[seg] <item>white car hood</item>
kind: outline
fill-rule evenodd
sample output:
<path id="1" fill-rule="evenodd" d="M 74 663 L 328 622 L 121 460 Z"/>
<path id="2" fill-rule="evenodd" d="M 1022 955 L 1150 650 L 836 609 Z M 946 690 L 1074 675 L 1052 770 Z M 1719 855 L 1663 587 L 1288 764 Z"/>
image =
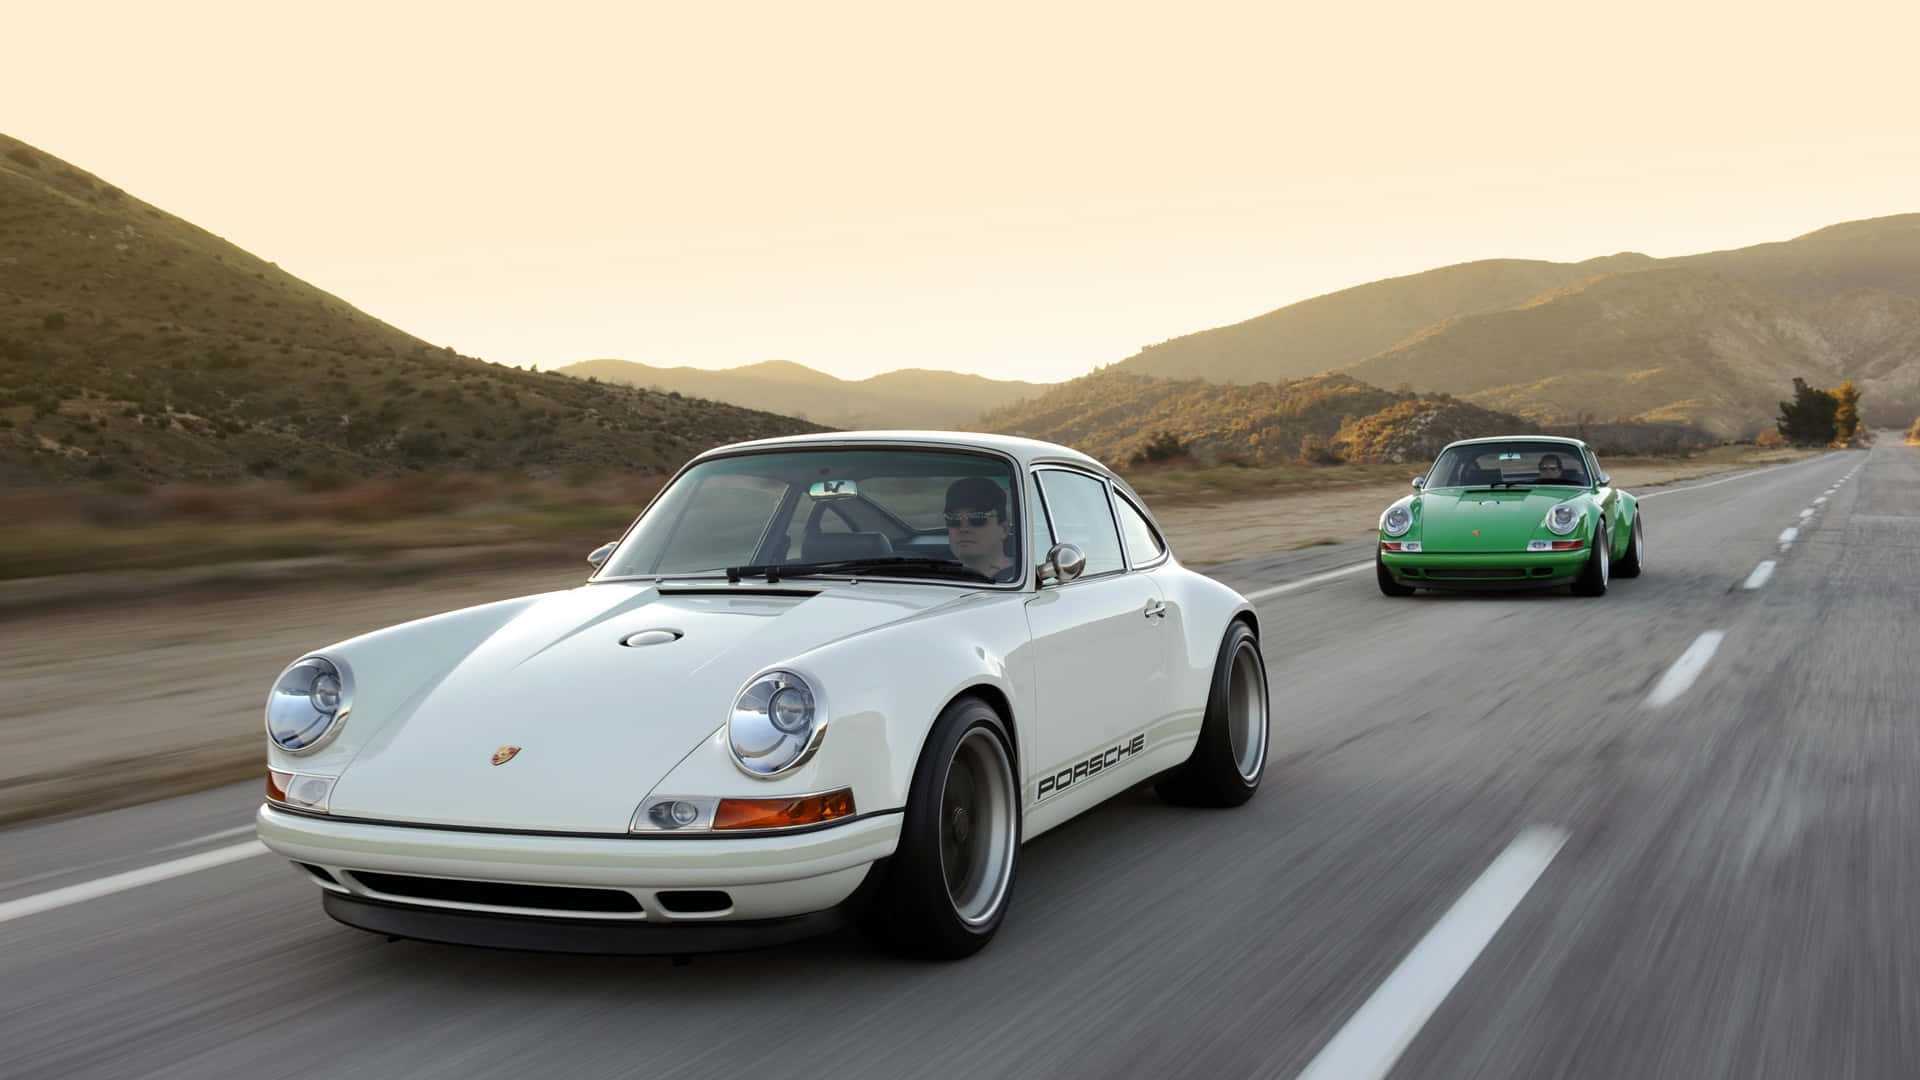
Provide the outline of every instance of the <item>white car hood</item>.
<path id="1" fill-rule="evenodd" d="M 830 585 L 816 596 L 723 588 L 692 592 L 641 584 L 599 584 L 543 597 L 472 649 L 458 664 L 402 706 L 343 771 L 329 802 L 334 816 L 490 828 L 623 834 L 640 800 L 689 752 L 721 726 L 736 694 L 756 672 L 826 643 L 910 616 L 970 594 L 945 588 Z M 680 631 L 679 640 L 636 648 L 621 644 L 630 635 L 650 628 Z M 496 767 L 491 760 L 504 746 L 521 748 Z M 353 662 L 405 663 L 404 656 L 387 655 Z"/>

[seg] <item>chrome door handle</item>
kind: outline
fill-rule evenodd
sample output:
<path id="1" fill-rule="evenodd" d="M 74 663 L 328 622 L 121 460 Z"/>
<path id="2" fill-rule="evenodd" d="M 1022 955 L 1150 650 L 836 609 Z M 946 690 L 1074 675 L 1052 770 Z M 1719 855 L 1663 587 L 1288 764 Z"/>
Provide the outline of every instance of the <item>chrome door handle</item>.
<path id="1" fill-rule="evenodd" d="M 1159 619 L 1164 619 L 1166 612 L 1166 607 L 1164 603 L 1156 599 L 1148 602 L 1143 612 L 1144 617 L 1150 620 Z"/>

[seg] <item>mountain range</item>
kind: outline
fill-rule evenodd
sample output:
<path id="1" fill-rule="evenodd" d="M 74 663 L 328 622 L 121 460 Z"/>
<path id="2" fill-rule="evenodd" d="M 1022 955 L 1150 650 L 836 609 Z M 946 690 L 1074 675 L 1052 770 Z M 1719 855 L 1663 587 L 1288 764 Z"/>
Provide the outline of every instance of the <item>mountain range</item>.
<path id="1" fill-rule="evenodd" d="M 1283 307 L 1237 324 L 1179 337 L 1142 350 L 1113 366 L 1128 373 L 1225 381 L 1285 381 L 1333 370 L 1374 384 L 1448 393 L 1545 422 L 1572 422 L 1585 415 L 1603 420 L 1687 423 L 1723 438 L 1749 437 L 1768 428 L 1795 375 L 1827 387 L 1849 378 L 1863 390 L 1862 411 L 1870 424 L 1903 427 L 1920 411 L 1920 213 L 1838 224 L 1788 241 L 1665 259 L 1628 252 L 1572 264 L 1490 259 L 1369 283 Z"/>
<path id="2" fill-rule="evenodd" d="M 841 429 L 899 428 L 946 429 L 969 427 L 982 413 L 1046 391 L 1048 384 L 988 379 L 977 375 L 921 369 L 902 369 L 861 380 L 845 380 L 793 362 L 773 361 L 723 370 L 653 366 L 614 359 L 596 359 L 557 368 L 561 374 L 729 402 L 756 409 L 782 413 Z"/>

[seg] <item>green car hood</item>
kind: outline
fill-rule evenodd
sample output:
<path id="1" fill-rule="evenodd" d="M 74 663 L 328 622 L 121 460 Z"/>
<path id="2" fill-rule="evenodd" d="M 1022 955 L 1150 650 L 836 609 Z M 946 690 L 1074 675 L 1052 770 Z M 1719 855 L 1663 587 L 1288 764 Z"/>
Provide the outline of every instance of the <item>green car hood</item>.
<path id="1" fill-rule="evenodd" d="M 1419 536 L 1425 552 L 1525 551 L 1527 540 L 1548 535 L 1542 524 L 1551 506 L 1573 500 L 1582 503 L 1589 519 L 1568 536 L 1588 536 L 1594 511 L 1590 491 L 1564 487 L 1486 489 L 1482 488 L 1448 489 L 1426 492 L 1417 497 L 1421 507 Z"/>

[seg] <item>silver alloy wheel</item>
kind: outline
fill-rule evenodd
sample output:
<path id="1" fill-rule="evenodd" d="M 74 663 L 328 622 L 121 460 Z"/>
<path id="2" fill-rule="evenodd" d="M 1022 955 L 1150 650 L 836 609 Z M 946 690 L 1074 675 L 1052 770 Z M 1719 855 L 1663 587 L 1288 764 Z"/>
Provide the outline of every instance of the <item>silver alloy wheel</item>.
<path id="1" fill-rule="evenodd" d="M 1606 586 L 1610 579 L 1610 540 L 1603 531 L 1597 531 L 1595 538 L 1599 560 L 1599 582 L 1602 587 Z"/>
<path id="2" fill-rule="evenodd" d="M 1643 531 L 1636 516 L 1632 531 L 1632 539 L 1634 547 L 1634 566 L 1638 569 L 1644 569 L 1645 564 Z"/>
<path id="3" fill-rule="evenodd" d="M 1254 644 L 1244 641 L 1237 650 L 1230 667 L 1226 718 L 1229 741 L 1237 770 L 1244 781 L 1251 783 L 1257 779 L 1263 766 L 1268 734 L 1268 706 L 1267 691 Z"/>
<path id="4" fill-rule="evenodd" d="M 1017 843 L 1014 782 L 1010 762 L 1001 741 L 988 730 L 976 727 L 964 736 L 949 761 L 943 786 L 939 817 L 940 857 L 948 895 L 958 918 L 975 927 L 991 920 L 1003 902 L 1010 880 Z"/>

